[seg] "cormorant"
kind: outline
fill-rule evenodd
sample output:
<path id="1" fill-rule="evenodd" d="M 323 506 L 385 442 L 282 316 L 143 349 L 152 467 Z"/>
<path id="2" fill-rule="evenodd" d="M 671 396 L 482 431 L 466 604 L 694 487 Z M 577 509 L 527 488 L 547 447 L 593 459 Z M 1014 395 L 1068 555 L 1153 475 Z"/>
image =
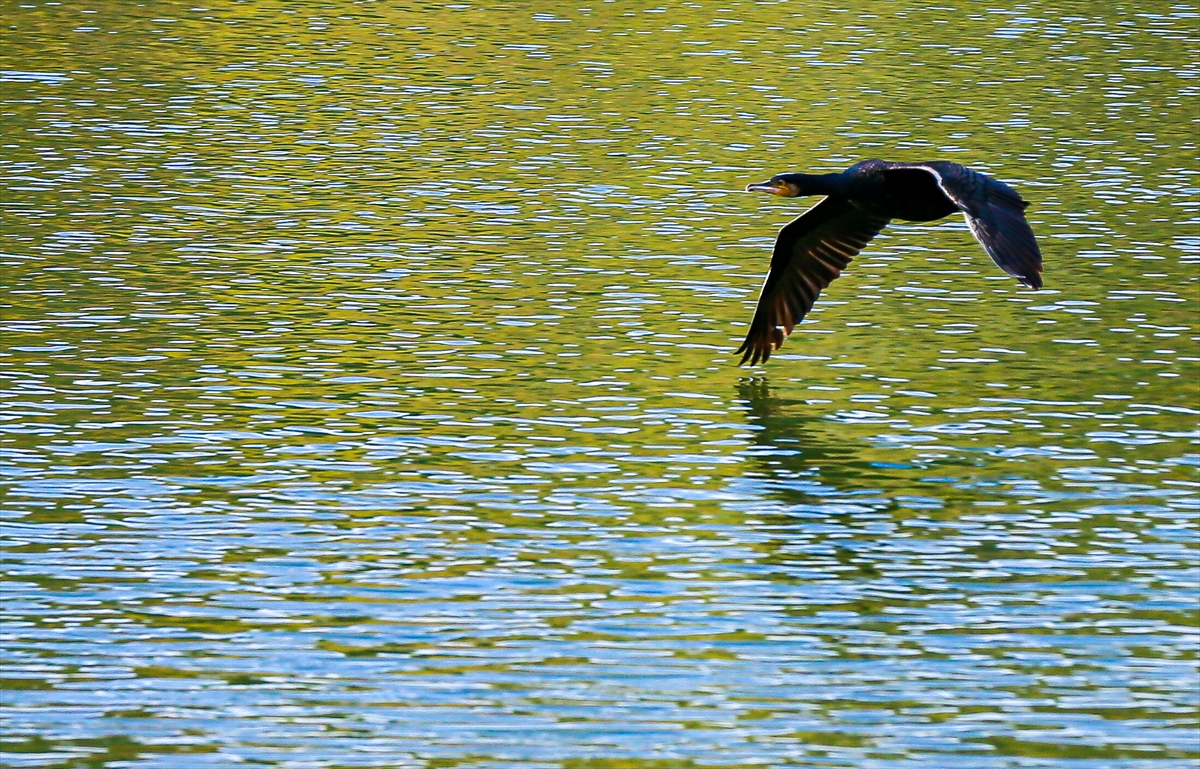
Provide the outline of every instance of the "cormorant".
<path id="1" fill-rule="evenodd" d="M 961 210 L 973 234 L 999 268 L 1034 290 L 1041 287 L 1042 258 L 1036 241 L 1022 211 L 1029 205 L 1008 185 L 950 161 L 903 163 L 867 159 L 838 174 L 785 173 L 746 187 L 746 191 L 761 191 L 785 197 L 824 195 L 824 199 L 781 229 L 775 243 L 771 263 L 747 337 L 737 352 L 744 353 L 740 364 L 764 362 L 808 312 L 822 290 L 838 277 L 857 253 L 893 219 L 921 222 L 934 221 Z"/>

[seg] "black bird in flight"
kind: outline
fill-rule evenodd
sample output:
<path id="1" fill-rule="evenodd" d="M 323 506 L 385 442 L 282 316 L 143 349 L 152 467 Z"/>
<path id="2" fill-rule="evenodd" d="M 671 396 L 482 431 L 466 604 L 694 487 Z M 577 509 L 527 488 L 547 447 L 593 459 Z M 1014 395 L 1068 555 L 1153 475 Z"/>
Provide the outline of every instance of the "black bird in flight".
<path id="1" fill-rule="evenodd" d="M 1008 185 L 952 162 L 901 163 L 867 159 L 838 174 L 778 174 L 765 182 L 748 185 L 745 189 L 787 197 L 823 195 L 824 199 L 781 229 L 776 240 L 770 266 L 747 337 L 737 352 L 744 353 L 739 364 L 765 362 L 810 310 L 821 291 L 840 275 L 855 255 L 893 219 L 927 223 L 961 211 L 975 237 L 999 268 L 1033 290 L 1041 287 L 1042 260 L 1038 245 L 1022 211 L 1029 205 Z"/>

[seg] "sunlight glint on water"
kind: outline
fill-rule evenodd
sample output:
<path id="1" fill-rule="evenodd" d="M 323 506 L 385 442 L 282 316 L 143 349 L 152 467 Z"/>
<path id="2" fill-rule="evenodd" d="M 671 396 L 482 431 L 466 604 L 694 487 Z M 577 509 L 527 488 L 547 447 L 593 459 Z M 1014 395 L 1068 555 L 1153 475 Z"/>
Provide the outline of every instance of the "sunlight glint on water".
<path id="1" fill-rule="evenodd" d="M 2 59 L 4 413 L 2 763 L 15 767 L 676 767 L 1192 767 L 1197 758 L 1197 246 L 1195 8 L 1191 6 L 983 6 L 730 4 L 564 6 L 554 12 L 460 4 L 421 10 L 297 3 L 217 8 L 13 6 Z M 851 266 L 767 367 L 738 371 L 733 353 L 748 323 L 776 233 L 805 203 L 740 193 L 745 184 L 783 170 L 837 170 L 871 157 L 961 161 L 1019 188 L 1046 258 L 1046 290 L 1031 293 L 994 268 L 960 220 L 889 227 Z"/>

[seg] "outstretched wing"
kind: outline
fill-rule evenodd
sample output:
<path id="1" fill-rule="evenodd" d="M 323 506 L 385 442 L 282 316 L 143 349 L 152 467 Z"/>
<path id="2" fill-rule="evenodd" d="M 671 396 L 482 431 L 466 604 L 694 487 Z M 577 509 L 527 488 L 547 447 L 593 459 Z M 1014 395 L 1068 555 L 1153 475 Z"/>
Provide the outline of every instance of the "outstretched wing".
<path id="1" fill-rule="evenodd" d="M 771 263 L 747 337 L 737 352 L 744 353 L 739 365 L 766 361 L 811 308 L 821 291 L 839 276 L 855 255 L 887 225 L 889 219 L 864 212 L 841 198 L 828 197 L 781 229 L 775 244 Z"/>
<path id="2" fill-rule="evenodd" d="M 994 262 L 1004 271 L 1032 289 L 1042 288 L 1042 257 L 1034 235 L 1024 215 L 1024 209 L 1029 205 L 1008 185 L 960 165 L 946 161 L 935 161 L 927 163 L 906 165 L 897 164 L 892 167 L 924 170 L 934 176 L 943 192 L 964 214 L 968 225 L 975 237 Z"/>

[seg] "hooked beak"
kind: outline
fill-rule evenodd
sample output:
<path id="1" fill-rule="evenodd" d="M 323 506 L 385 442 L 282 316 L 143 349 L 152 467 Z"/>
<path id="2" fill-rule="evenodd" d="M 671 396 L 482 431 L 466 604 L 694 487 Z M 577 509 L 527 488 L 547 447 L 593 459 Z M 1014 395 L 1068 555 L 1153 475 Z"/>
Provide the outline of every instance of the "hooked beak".
<path id="1" fill-rule="evenodd" d="M 779 196 L 792 197 L 796 195 L 796 190 L 786 183 L 769 181 L 747 185 L 745 189 L 746 192 L 764 192 Z"/>

